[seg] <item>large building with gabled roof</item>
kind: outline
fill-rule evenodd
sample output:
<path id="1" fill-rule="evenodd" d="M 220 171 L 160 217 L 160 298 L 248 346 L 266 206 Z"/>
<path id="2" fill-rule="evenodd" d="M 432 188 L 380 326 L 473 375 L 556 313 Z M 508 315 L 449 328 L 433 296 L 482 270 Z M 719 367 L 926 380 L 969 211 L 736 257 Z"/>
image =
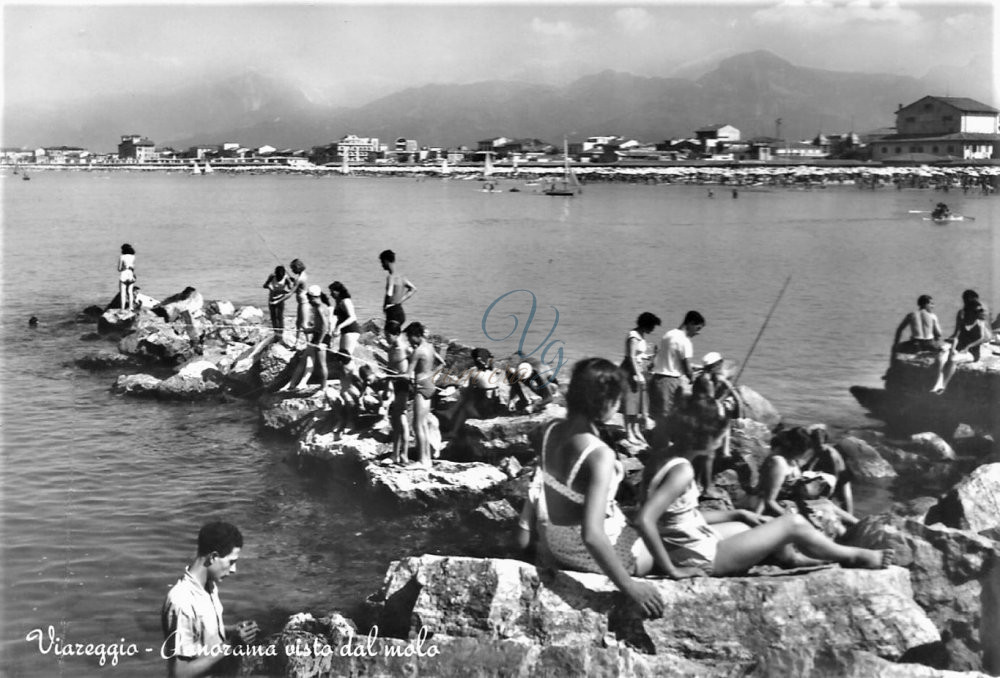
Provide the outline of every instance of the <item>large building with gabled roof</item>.
<path id="1" fill-rule="evenodd" d="M 969 98 L 926 96 L 911 104 L 899 107 L 896 112 L 896 128 L 895 133 L 871 141 L 872 159 L 885 161 L 919 159 L 924 161 L 956 159 L 961 160 L 991 159 L 1000 157 L 1000 110 Z"/>

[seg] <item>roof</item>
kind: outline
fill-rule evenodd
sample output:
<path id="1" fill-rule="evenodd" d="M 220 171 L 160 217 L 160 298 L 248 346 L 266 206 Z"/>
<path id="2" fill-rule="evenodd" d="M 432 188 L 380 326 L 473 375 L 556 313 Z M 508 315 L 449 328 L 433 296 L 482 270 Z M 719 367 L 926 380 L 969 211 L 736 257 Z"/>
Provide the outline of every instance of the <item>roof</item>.
<path id="1" fill-rule="evenodd" d="M 928 99 L 935 100 L 944 103 L 965 113 L 971 113 L 996 114 L 1000 111 L 994 108 L 973 99 L 965 97 L 944 97 L 928 95 L 906 106 L 902 106 L 901 109 L 908 109 Z"/>
<path id="2" fill-rule="evenodd" d="M 701 132 L 708 132 L 717 131 L 724 127 L 732 127 L 727 123 L 725 124 L 714 124 L 699 128 L 695 130 L 696 133 Z"/>

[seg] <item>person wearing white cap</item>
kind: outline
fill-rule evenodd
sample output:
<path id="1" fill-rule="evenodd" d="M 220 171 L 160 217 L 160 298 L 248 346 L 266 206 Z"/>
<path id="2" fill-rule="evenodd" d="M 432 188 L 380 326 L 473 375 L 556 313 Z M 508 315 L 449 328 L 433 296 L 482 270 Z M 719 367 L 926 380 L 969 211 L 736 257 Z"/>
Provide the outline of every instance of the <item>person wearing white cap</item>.
<path id="1" fill-rule="evenodd" d="M 713 398 L 720 410 L 728 420 L 740 418 L 743 412 L 743 403 L 736 389 L 722 373 L 724 365 L 723 356 L 717 352 L 709 352 L 703 357 L 700 372 L 708 377 L 712 386 Z M 713 499 L 719 494 L 714 485 L 713 470 L 715 458 L 717 454 L 725 458 L 730 456 L 730 431 L 728 423 L 724 433 L 721 437 L 719 445 L 707 455 L 698 458 L 693 461 L 697 480 L 704 489 L 704 495 Z"/>

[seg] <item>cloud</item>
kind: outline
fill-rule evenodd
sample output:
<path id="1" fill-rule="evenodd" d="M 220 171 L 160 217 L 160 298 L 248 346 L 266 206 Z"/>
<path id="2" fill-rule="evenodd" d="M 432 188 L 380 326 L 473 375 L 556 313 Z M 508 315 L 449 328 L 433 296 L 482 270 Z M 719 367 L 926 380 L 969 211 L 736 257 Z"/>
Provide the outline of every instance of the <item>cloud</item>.
<path id="1" fill-rule="evenodd" d="M 614 18 L 622 31 L 627 34 L 634 34 L 642 32 L 651 26 L 653 22 L 653 17 L 647 10 L 640 8 L 623 8 L 614 12 Z"/>
<path id="2" fill-rule="evenodd" d="M 800 30 L 822 30 L 852 24 L 892 24 L 902 27 L 912 27 L 922 22 L 922 16 L 912 9 L 904 9 L 896 0 L 784 0 L 776 5 L 756 11 L 752 16 L 753 21 L 762 25 L 784 25 L 793 26 Z"/>
<path id="3" fill-rule="evenodd" d="M 590 33 L 586 29 L 578 28 L 571 23 L 566 21 L 548 21 L 535 17 L 530 24 L 531 30 L 536 33 L 548 37 L 561 38 L 567 40 L 574 40 Z"/>

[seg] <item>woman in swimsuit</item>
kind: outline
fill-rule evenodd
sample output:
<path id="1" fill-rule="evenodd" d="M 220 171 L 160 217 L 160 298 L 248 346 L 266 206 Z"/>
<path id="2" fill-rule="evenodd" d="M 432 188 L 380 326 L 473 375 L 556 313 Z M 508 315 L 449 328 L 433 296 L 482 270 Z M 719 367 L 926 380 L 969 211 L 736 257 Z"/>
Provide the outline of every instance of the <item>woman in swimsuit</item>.
<path id="1" fill-rule="evenodd" d="M 668 450 L 656 450 L 645 470 L 646 498 L 634 522 L 654 559 L 657 570 L 672 578 L 690 577 L 692 569 L 719 576 L 742 574 L 769 556 L 776 555 L 787 566 L 801 566 L 833 561 L 849 567 L 880 569 L 892 564 L 892 550 L 880 551 L 840 545 L 825 536 L 798 513 L 789 513 L 767 522 L 756 514 L 746 510 L 702 512 L 698 507 L 699 490 L 695 482 L 691 459 L 711 443 L 711 429 L 702 424 L 693 425 L 689 445 L 676 445 Z M 698 378 L 694 389 L 705 388 L 706 379 Z M 805 557 L 793 550 L 792 546 L 798 549 Z"/>
<path id="2" fill-rule="evenodd" d="M 625 420 L 625 427 L 628 443 L 641 444 L 645 442 L 643 435 L 641 422 L 645 415 L 644 397 L 646 388 L 645 376 L 648 359 L 645 335 L 652 332 L 661 322 L 657 316 L 649 312 L 644 312 L 638 316 L 636 327 L 630 331 L 626 339 L 624 360 L 621 365 L 627 377 L 627 381 L 622 398 L 622 410 Z"/>
<path id="3" fill-rule="evenodd" d="M 121 246 L 121 253 L 118 264 L 119 278 L 119 298 L 121 310 L 130 310 L 134 308 L 135 302 L 134 287 L 136 279 L 134 270 L 135 262 L 135 251 L 130 244 L 126 243 Z"/>
<path id="4" fill-rule="evenodd" d="M 618 410 L 623 382 L 622 371 L 609 361 L 597 357 L 580 361 L 574 368 L 567 395 L 567 419 L 547 427 L 542 440 L 540 463 L 544 488 L 539 495 L 539 516 L 547 516 L 539 530 L 547 548 L 558 565 L 570 570 L 603 573 L 649 617 L 660 617 L 663 612 L 663 600 L 654 586 L 631 578 L 649 573 L 653 564 L 651 554 L 636 531 L 626 524 L 626 520 L 614 498 L 624 472 L 614 453 L 599 437 L 597 426 L 613 417 Z"/>
<path id="5" fill-rule="evenodd" d="M 279 336 L 283 336 L 284 324 L 284 302 L 292 282 L 284 267 L 279 265 L 264 283 L 263 287 L 269 290 L 268 301 L 272 327 Z"/>
<path id="6" fill-rule="evenodd" d="M 980 357 L 981 345 L 989 341 L 991 337 L 991 330 L 988 323 L 986 309 L 978 300 L 978 294 L 975 300 L 967 300 L 965 306 L 957 315 L 955 331 L 947 341 L 950 342 L 938 357 L 938 379 L 930 392 L 936 394 L 944 393 L 959 364 L 978 361 Z"/>
<path id="7" fill-rule="evenodd" d="M 342 282 L 334 281 L 328 288 L 332 299 L 334 319 L 331 335 L 335 338 L 339 335 L 339 357 L 345 361 L 345 369 L 352 374 L 351 360 L 360 335 L 361 329 L 358 323 L 354 306 L 349 292 Z"/>

